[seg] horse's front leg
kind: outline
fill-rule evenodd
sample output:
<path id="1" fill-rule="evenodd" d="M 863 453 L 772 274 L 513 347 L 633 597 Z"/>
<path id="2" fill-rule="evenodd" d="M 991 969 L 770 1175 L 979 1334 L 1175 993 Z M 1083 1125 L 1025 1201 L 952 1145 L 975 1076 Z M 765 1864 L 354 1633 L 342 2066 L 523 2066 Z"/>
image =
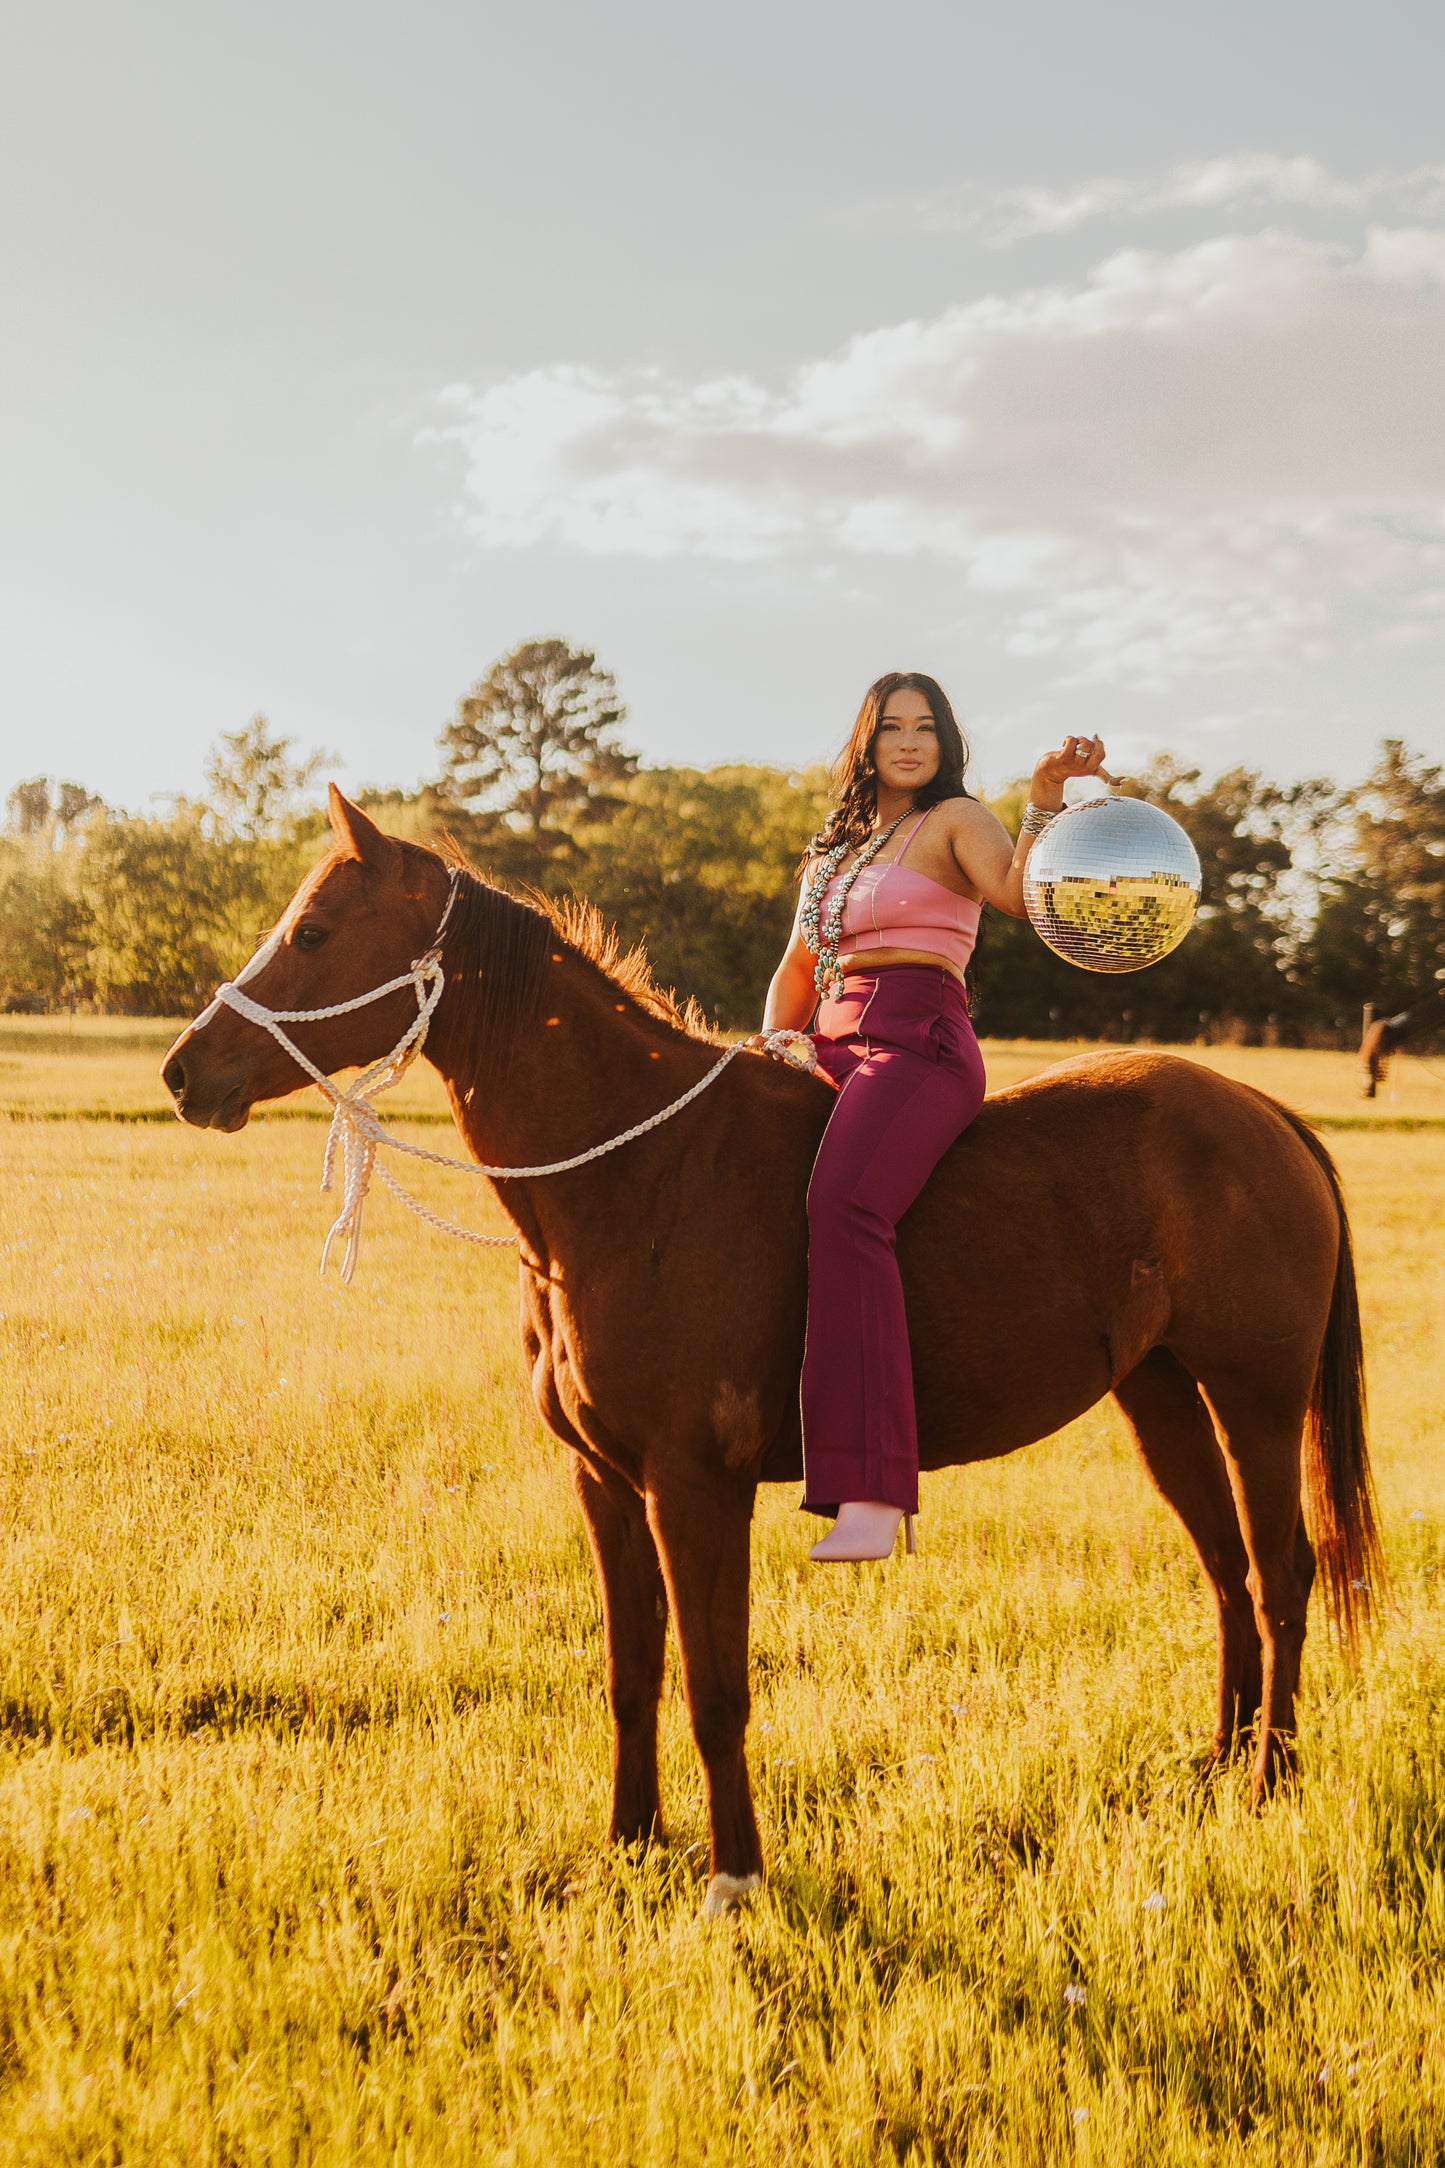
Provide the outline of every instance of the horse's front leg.
<path id="1" fill-rule="evenodd" d="M 710 1882 L 703 1911 L 711 1918 L 734 1908 L 762 1883 L 762 1856 L 745 1756 L 745 1733 L 750 1709 L 748 1667 L 750 1536 L 756 1482 L 726 1470 L 671 1469 L 649 1483 L 648 1514 L 661 1558 L 676 1630 L 693 1733 L 704 1765 L 708 1790 L 711 1840 Z"/>
<path id="2" fill-rule="evenodd" d="M 612 1814 L 609 1835 L 614 1841 L 645 1842 L 661 1835 L 657 1742 L 658 1710 L 663 1680 L 667 1612 L 664 1583 L 642 1499 L 611 1470 L 595 1466 L 574 1453 L 574 1482 L 587 1525 L 603 1597 L 608 1666 L 608 1692 L 614 1730 Z"/>

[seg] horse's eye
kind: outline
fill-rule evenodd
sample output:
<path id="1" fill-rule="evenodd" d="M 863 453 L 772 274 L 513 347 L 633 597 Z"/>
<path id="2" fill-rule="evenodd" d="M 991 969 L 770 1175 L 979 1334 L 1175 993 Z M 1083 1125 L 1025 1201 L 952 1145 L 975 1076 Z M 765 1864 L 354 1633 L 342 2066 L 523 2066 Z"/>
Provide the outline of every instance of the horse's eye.
<path id="1" fill-rule="evenodd" d="M 319 948 L 328 937 L 329 929 L 313 924 L 297 927 L 292 937 L 294 946 L 307 951 Z"/>

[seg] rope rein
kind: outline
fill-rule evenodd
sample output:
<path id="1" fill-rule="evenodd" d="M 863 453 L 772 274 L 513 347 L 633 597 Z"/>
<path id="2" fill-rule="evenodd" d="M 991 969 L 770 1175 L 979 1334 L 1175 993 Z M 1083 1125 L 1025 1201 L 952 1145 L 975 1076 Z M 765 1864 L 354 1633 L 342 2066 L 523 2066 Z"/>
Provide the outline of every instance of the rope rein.
<path id="1" fill-rule="evenodd" d="M 431 1151 L 390 1134 L 371 1102 L 400 1080 L 422 1049 L 445 983 L 441 952 L 445 930 L 457 896 L 460 874 L 453 870 L 447 901 L 429 949 L 405 972 L 369 992 L 343 1002 L 307 1010 L 270 1010 L 247 993 L 242 982 L 275 953 L 276 939 L 266 944 L 236 981 L 224 983 L 194 1029 L 207 1022 L 219 1002 L 267 1031 L 318 1087 L 333 1107 L 323 1162 L 321 1191 L 332 1192 L 340 1157 L 342 1205 L 323 1245 L 320 1268 L 324 1276 L 334 1241 L 344 1238 L 341 1281 L 349 1285 L 357 1264 L 364 1207 L 373 1173 L 396 1200 L 434 1229 L 482 1247 L 515 1247 L 516 1236 L 489 1236 L 447 1220 L 410 1194 L 376 1157 L 382 1146 L 432 1165 L 497 1180 L 545 1177 L 574 1170 L 617 1150 L 664 1124 L 703 1094 L 743 1047 L 732 1045 L 694 1085 L 667 1106 L 613 1138 L 566 1159 L 535 1166 L 490 1166 Z M 348 1091 L 344 1092 L 296 1046 L 282 1026 L 349 1014 L 408 986 L 415 990 L 419 1013 L 393 1049 L 365 1070 Z"/>

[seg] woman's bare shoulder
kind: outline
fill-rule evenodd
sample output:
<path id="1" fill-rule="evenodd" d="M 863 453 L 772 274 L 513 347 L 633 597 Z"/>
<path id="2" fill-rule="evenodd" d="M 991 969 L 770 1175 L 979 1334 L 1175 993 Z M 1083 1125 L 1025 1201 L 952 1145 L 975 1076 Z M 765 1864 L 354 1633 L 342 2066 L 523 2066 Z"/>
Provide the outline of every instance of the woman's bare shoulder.
<path id="1" fill-rule="evenodd" d="M 940 802 L 933 817 L 949 837 L 986 834 L 1007 833 L 997 815 L 982 800 L 969 797 L 961 797 Z"/>

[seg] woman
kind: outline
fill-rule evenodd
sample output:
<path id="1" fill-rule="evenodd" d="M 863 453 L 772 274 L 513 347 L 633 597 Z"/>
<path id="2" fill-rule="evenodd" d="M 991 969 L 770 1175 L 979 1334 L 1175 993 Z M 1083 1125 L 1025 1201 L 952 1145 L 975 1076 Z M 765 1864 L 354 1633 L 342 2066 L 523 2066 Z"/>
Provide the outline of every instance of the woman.
<path id="1" fill-rule="evenodd" d="M 967 750 L 947 698 L 931 676 L 898 672 L 879 678 L 866 695 L 848 743 L 833 769 L 835 808 L 809 847 L 793 934 L 767 996 L 763 1029 L 770 1053 L 797 1060 L 799 1036 L 812 1020 L 817 1066 L 840 1091 L 810 1180 L 808 1328 L 802 1377 L 805 1508 L 837 1519 L 809 1555 L 820 1562 L 882 1558 L 892 1550 L 900 1519 L 917 1511 L 918 1462 L 910 1356 L 894 1229 L 943 1153 L 978 1113 L 985 1089 L 982 1059 L 970 1025 L 964 977 L 984 902 L 1023 917 L 1023 872 L 1035 838 L 1062 807 L 1065 780 L 1101 772 L 1105 748 L 1097 737 L 1073 737 L 1038 762 L 1017 846 L 994 814 L 964 790 Z"/>

